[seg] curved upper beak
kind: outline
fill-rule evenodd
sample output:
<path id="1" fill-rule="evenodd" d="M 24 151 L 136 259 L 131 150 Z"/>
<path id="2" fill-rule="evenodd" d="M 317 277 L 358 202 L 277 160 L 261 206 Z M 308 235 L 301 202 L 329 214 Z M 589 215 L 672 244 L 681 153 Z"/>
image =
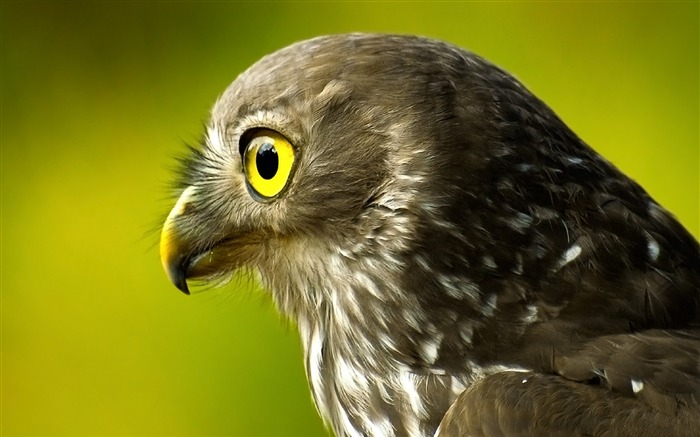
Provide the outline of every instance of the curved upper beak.
<path id="1" fill-rule="evenodd" d="M 178 224 L 188 205 L 192 200 L 194 192 L 194 185 L 186 188 L 169 214 L 162 228 L 160 243 L 160 255 L 162 264 L 168 278 L 175 286 L 185 294 L 189 294 L 189 290 L 187 282 L 187 276 L 190 260 L 189 246 L 184 239 L 180 230 Z"/>

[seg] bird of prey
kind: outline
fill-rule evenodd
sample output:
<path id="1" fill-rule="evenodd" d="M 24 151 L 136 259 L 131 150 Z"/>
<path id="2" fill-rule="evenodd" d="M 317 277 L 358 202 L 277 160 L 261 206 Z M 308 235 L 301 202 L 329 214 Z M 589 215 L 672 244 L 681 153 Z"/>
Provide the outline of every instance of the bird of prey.
<path id="1" fill-rule="evenodd" d="M 222 280 L 240 269 L 256 272 L 281 312 L 298 323 L 311 395 L 321 416 L 338 436 L 542 436 L 700 436 L 700 247 L 694 238 L 638 185 L 584 143 L 549 108 L 509 74 L 472 53 L 443 42 L 413 36 L 350 34 L 320 37 L 300 42 L 266 56 L 239 76 L 215 103 L 203 142 L 184 161 L 180 179 L 181 196 L 164 224 L 161 239 L 161 260 L 172 283 L 187 294 L 189 279 Z"/>

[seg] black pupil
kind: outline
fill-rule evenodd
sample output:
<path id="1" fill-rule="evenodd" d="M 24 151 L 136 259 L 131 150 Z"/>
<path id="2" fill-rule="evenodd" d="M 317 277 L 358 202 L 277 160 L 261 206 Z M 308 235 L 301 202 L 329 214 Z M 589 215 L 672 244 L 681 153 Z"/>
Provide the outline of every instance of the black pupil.
<path id="1" fill-rule="evenodd" d="M 256 156 L 256 164 L 258 172 L 262 178 L 268 180 L 273 178 L 277 172 L 279 164 L 278 156 L 275 147 L 270 143 L 265 143 L 259 147 Z"/>

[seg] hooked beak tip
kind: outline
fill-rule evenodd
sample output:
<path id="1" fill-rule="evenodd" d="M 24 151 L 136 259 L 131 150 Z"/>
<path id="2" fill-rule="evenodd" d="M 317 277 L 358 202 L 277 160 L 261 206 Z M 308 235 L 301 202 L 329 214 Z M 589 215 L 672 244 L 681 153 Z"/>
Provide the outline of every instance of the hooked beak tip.
<path id="1" fill-rule="evenodd" d="M 175 250 L 170 249 L 168 242 L 164 235 L 161 244 L 161 259 L 163 268 L 170 282 L 181 291 L 186 294 L 190 294 L 187 282 L 187 272 L 189 265 L 188 259 L 180 254 Z"/>
<path id="2" fill-rule="evenodd" d="M 190 293 L 187 282 L 186 277 L 186 268 L 176 268 L 175 270 L 170 272 L 168 275 L 172 283 L 184 294 L 189 295 Z"/>

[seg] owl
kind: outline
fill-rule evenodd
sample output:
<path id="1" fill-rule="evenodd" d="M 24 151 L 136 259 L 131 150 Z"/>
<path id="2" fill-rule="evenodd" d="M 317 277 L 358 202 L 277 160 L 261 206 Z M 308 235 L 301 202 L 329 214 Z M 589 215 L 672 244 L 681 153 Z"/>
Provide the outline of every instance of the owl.
<path id="1" fill-rule="evenodd" d="M 612 436 L 700 435 L 700 248 L 697 241 L 643 189 L 578 138 L 550 108 L 507 73 L 474 54 L 443 42 L 414 36 L 349 34 L 320 37 L 292 45 L 265 57 L 241 74 L 215 102 L 203 143 L 182 162 L 180 196 L 161 230 L 161 259 L 167 275 L 176 287 L 188 294 L 188 280 L 225 280 L 242 268 L 256 273 L 281 313 L 297 323 L 311 395 L 321 417 L 337 436 Z"/>

